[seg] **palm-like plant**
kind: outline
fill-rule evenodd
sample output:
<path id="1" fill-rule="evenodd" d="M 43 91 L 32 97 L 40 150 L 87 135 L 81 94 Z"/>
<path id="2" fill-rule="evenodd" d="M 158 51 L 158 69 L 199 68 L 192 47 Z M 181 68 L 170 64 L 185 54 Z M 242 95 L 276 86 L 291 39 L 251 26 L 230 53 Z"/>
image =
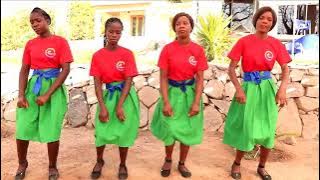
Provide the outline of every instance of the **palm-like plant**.
<path id="1" fill-rule="evenodd" d="M 198 18 L 199 22 L 197 26 L 197 30 L 196 35 L 197 38 L 199 43 L 204 47 L 208 61 L 217 60 L 223 60 L 225 59 L 224 54 L 230 49 L 233 42 L 233 38 L 231 36 L 231 30 L 228 26 L 231 21 L 232 17 L 228 17 L 226 18 L 222 15 L 217 15 L 209 14 L 206 16 L 201 16 Z"/>

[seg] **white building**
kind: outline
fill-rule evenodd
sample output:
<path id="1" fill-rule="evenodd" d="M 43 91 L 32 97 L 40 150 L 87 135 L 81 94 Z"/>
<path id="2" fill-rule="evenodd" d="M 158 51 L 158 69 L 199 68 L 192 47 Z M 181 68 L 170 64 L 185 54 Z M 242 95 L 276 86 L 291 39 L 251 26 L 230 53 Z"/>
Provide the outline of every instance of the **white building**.
<path id="1" fill-rule="evenodd" d="M 168 1 L 92 1 L 91 4 L 96 9 L 95 14 L 95 39 L 101 40 L 102 28 L 104 21 L 109 17 L 118 17 L 124 22 L 124 30 L 122 40 L 129 48 L 139 49 L 153 42 L 168 42 L 174 38 L 174 34 L 171 27 L 171 20 L 174 15 L 179 12 L 188 12 L 197 22 L 197 17 L 209 13 L 223 13 L 223 5 L 232 2 L 232 7 L 237 7 L 237 5 L 244 5 L 251 6 L 250 12 L 251 14 L 244 24 L 252 27 L 238 29 L 249 29 L 253 30 L 251 23 L 252 15 L 257 8 L 264 6 L 270 6 L 276 11 L 278 18 L 278 22 L 275 28 L 270 33 L 270 34 L 286 41 L 292 39 L 296 33 L 281 33 L 280 28 L 284 28 L 282 20 L 282 15 L 280 12 L 280 8 L 287 7 L 287 15 L 289 20 L 293 20 L 293 24 L 291 28 L 297 29 L 295 19 L 298 19 L 297 15 L 299 14 L 306 21 L 312 21 L 309 32 L 304 30 L 301 34 L 318 32 L 317 28 L 318 10 L 319 5 L 318 1 L 302 0 L 281 1 L 269 0 L 226 0 L 206 1 L 198 0 L 196 1 L 188 1 L 181 3 L 172 3 Z M 237 14 L 234 8 L 232 10 L 231 15 Z M 239 13 L 237 16 L 241 17 L 246 13 Z M 303 9 L 304 15 L 301 15 L 301 9 Z"/>

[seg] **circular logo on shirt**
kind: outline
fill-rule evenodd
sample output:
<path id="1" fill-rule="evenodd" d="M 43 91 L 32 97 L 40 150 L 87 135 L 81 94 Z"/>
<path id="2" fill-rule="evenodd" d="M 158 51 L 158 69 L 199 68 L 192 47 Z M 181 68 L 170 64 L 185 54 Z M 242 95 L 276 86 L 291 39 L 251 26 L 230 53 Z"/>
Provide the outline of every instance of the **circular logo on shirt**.
<path id="1" fill-rule="evenodd" d="M 55 57 L 56 53 L 54 48 L 47 48 L 45 51 L 45 55 L 50 58 L 51 58 Z"/>
<path id="2" fill-rule="evenodd" d="M 265 58 L 266 60 L 271 61 L 273 58 L 273 53 L 270 51 L 266 51 L 265 54 Z"/>
<path id="3" fill-rule="evenodd" d="M 123 61 L 118 61 L 116 64 L 116 69 L 119 71 L 123 71 L 125 67 L 125 62 Z"/>
<path id="4" fill-rule="evenodd" d="M 196 61 L 194 56 L 190 56 L 189 59 L 189 63 L 194 66 L 196 66 L 197 62 L 198 61 Z"/>

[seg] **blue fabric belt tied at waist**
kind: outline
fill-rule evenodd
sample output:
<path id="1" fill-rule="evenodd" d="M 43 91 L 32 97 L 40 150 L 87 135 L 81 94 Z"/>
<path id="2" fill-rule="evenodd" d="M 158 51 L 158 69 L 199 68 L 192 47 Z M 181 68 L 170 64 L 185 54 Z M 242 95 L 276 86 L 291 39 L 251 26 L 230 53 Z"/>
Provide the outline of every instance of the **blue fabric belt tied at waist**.
<path id="1" fill-rule="evenodd" d="M 47 80 L 52 78 L 56 78 L 59 74 L 60 72 L 60 68 L 54 68 L 46 71 L 37 69 L 36 68 L 33 72 L 32 76 L 34 76 L 38 75 L 37 80 L 36 78 L 36 82 L 33 88 L 33 92 L 35 95 L 39 95 L 42 85 L 42 79 L 45 78 Z"/>
<path id="2" fill-rule="evenodd" d="M 110 84 L 112 83 L 106 84 L 106 88 L 110 93 L 109 100 L 111 100 L 115 91 L 117 90 L 121 92 L 124 87 L 124 82 L 122 82 L 122 83 L 114 85 Z"/>
<path id="3" fill-rule="evenodd" d="M 186 92 L 186 86 L 190 86 L 194 84 L 195 80 L 194 78 L 190 80 L 180 81 L 171 80 L 171 79 L 168 80 L 169 84 L 170 85 L 174 87 L 180 87 L 180 88 L 182 92 Z"/>
<path id="4" fill-rule="evenodd" d="M 271 78 L 271 74 L 270 71 L 256 71 L 252 72 L 245 72 L 244 75 L 243 79 L 245 82 L 252 81 L 250 82 L 255 82 L 257 85 L 261 83 L 261 79 L 262 80 L 270 79 Z"/>

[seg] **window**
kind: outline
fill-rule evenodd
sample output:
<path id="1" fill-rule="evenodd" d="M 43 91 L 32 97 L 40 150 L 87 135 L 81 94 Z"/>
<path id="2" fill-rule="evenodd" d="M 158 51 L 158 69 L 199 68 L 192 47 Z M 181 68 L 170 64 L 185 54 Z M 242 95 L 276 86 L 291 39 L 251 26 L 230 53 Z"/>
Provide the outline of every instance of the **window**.
<path id="1" fill-rule="evenodd" d="M 318 28 L 319 30 L 318 23 L 319 15 L 318 13 L 319 5 L 312 5 L 301 4 L 297 5 L 280 5 L 278 10 L 278 23 L 279 23 L 277 32 L 279 33 L 277 34 L 283 34 L 294 35 L 292 34 L 302 35 L 318 33 Z"/>
<path id="2" fill-rule="evenodd" d="M 318 10 L 319 6 L 317 5 L 298 5 L 297 8 L 297 15 L 296 19 L 295 19 L 297 23 L 295 26 L 295 34 L 309 34 L 318 33 L 317 26 L 318 16 L 319 18 Z"/>
<path id="3" fill-rule="evenodd" d="M 131 35 L 134 36 L 143 36 L 144 34 L 144 19 L 145 19 L 143 15 L 138 15 L 140 16 L 131 16 Z"/>

